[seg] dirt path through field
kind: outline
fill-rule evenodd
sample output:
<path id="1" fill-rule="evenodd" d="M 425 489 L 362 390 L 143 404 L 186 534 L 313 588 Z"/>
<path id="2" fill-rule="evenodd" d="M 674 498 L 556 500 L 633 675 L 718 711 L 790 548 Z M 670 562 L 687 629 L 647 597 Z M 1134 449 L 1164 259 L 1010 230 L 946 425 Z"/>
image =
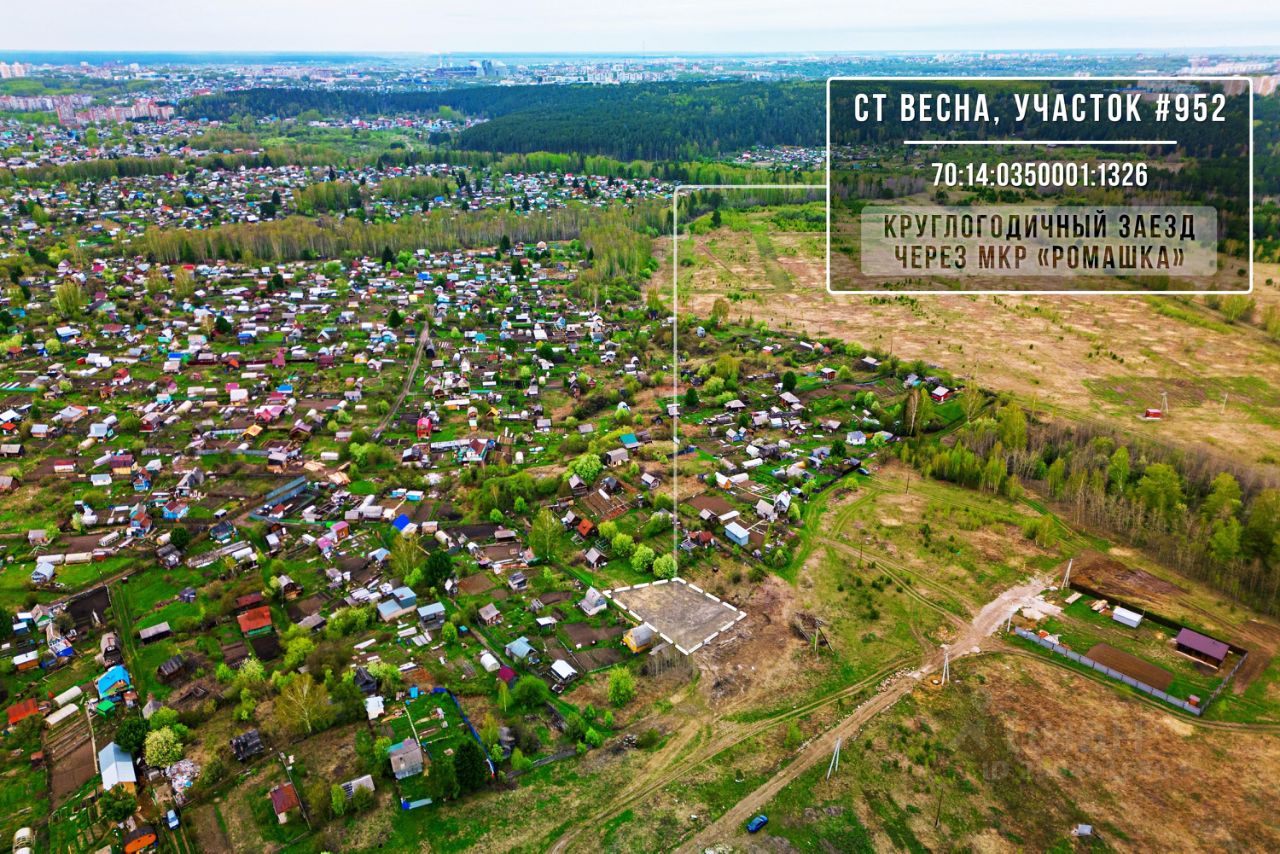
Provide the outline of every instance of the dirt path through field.
<path id="1" fill-rule="evenodd" d="M 816 763 L 831 758 L 837 739 L 847 739 L 858 732 L 867 722 L 891 707 L 923 678 L 942 668 L 944 655 L 941 649 L 927 657 L 921 667 L 909 674 L 898 675 L 883 684 L 878 692 L 837 725 L 815 739 L 780 772 L 744 798 L 677 850 L 691 854 L 726 838 L 740 834 L 744 825 L 790 783 Z M 1013 611 L 1034 599 L 1047 586 L 1044 578 L 1034 578 L 1006 590 L 986 604 L 961 632 L 950 648 L 952 659 L 981 652 L 984 645 Z"/>

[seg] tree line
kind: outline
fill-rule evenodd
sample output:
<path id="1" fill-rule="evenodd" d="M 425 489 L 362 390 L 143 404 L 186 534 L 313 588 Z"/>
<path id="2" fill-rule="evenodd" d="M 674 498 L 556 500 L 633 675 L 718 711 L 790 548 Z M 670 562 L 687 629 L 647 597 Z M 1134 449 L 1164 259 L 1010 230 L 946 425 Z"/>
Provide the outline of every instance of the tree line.
<path id="1" fill-rule="evenodd" d="M 1030 420 L 1015 402 L 999 408 L 994 416 L 974 419 L 960 431 L 951 447 L 934 444 L 905 447 L 901 455 L 925 474 L 984 491 L 1020 497 L 1028 483 L 1063 507 L 1077 524 L 1120 537 L 1172 567 L 1265 613 L 1280 614 L 1280 479 L 1236 459 L 1197 452 L 1193 455 L 1092 423 L 1041 423 Z"/>
<path id="2" fill-rule="evenodd" d="M 586 229 L 612 223 L 615 228 L 647 230 L 660 217 L 647 206 L 637 206 L 636 210 L 604 212 L 575 206 L 531 214 L 505 210 L 470 211 L 464 215 L 454 210 L 440 209 L 390 222 L 369 222 L 353 217 L 342 218 L 293 216 L 255 223 L 233 223 L 206 229 L 151 229 L 140 240 L 144 254 L 162 264 L 201 263 L 220 259 L 274 261 L 337 258 L 346 255 L 368 256 L 421 249 L 437 251 L 497 245 L 504 236 L 514 243 L 575 239 Z"/>

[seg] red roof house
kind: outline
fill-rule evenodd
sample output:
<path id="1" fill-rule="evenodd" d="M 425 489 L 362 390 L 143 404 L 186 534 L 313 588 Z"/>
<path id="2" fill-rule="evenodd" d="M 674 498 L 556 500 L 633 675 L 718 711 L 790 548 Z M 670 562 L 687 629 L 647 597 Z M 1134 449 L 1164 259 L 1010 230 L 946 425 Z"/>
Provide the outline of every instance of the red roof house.
<path id="1" fill-rule="evenodd" d="M 268 793 L 273 810 L 277 816 L 279 823 L 283 824 L 288 821 L 288 812 L 300 808 L 300 804 L 297 793 L 292 783 L 286 783 L 273 789 Z"/>
<path id="2" fill-rule="evenodd" d="M 36 699 L 26 699 L 9 707 L 7 711 L 9 725 L 13 726 L 30 716 L 39 713 L 39 707 Z"/>
<path id="3" fill-rule="evenodd" d="M 273 629 L 271 613 L 268 606 L 260 606 L 248 610 L 238 616 L 239 627 L 243 634 L 250 637 L 271 632 Z"/>

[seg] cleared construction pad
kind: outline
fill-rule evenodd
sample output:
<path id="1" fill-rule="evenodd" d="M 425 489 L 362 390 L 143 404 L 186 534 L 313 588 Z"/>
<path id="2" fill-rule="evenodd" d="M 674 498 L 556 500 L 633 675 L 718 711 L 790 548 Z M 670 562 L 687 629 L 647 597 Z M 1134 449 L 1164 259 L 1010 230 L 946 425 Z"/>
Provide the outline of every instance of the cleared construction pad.
<path id="1" fill-rule="evenodd" d="M 620 588 L 605 592 L 605 596 L 611 598 L 637 621 L 649 623 L 665 641 L 672 643 L 681 653 L 690 654 L 746 616 L 744 612 L 691 584 L 679 579 Z"/>
<path id="2" fill-rule="evenodd" d="M 1161 667 L 1104 643 L 1100 643 L 1093 646 L 1086 654 L 1088 658 L 1162 691 L 1167 691 L 1173 680 L 1173 674 Z"/>

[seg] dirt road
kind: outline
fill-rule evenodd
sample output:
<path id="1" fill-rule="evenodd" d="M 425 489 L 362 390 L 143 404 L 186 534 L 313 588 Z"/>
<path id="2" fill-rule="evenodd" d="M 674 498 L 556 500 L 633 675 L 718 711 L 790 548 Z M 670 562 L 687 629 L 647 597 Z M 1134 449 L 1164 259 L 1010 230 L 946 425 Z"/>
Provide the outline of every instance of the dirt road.
<path id="1" fill-rule="evenodd" d="M 848 685 L 831 693 L 749 724 L 728 724 L 718 716 L 703 718 L 696 716 L 709 713 L 700 702 L 689 705 L 683 702 L 676 703 L 676 709 L 687 718 L 686 724 L 676 728 L 669 742 L 636 772 L 632 780 L 612 797 L 602 809 L 576 823 L 547 849 L 552 854 L 573 850 L 587 850 L 578 844 L 583 833 L 596 829 L 609 818 L 641 802 L 652 793 L 680 780 L 687 771 L 750 738 L 793 719 L 804 716 L 868 689 L 888 674 L 906 665 L 901 661 L 889 661 L 881 670 L 862 681 Z M 717 725 L 726 726 L 726 731 L 716 734 Z"/>
<path id="2" fill-rule="evenodd" d="M 373 434 L 374 439 L 380 438 L 389 425 L 393 423 L 405 398 L 411 387 L 426 347 L 431 340 L 431 322 L 429 318 L 424 321 L 423 329 L 418 338 L 413 360 L 406 375 L 403 386 L 388 412 L 379 423 Z"/>
<path id="3" fill-rule="evenodd" d="M 877 715 L 890 708 L 903 696 L 910 692 L 919 680 L 942 667 L 944 654 L 940 649 L 928 657 L 919 669 L 909 674 L 895 677 L 883 684 L 878 692 L 837 725 L 812 741 L 780 772 L 744 798 L 677 850 L 689 854 L 743 834 L 746 822 L 761 811 L 780 791 L 814 765 L 831 757 L 837 739 L 848 739 Z M 1044 578 L 1034 578 L 1007 590 L 985 605 L 961 631 L 956 640 L 949 648 L 953 659 L 980 652 L 991 636 L 1014 610 L 1029 602 L 1047 586 Z"/>

